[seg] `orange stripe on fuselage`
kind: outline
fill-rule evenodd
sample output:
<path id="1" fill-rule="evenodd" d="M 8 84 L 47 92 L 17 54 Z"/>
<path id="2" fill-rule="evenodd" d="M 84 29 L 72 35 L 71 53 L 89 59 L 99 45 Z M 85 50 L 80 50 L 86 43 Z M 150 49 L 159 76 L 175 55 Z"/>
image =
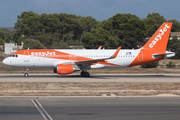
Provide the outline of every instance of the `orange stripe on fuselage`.
<path id="1" fill-rule="evenodd" d="M 65 60 L 80 61 L 88 60 L 92 60 L 94 59 L 79 56 L 75 55 L 62 52 L 51 49 L 46 49 L 48 50 L 44 49 L 34 49 L 30 50 L 24 50 L 18 51 L 12 54 L 26 55 L 25 54 L 25 52 L 29 52 L 29 55 L 34 56 L 47 58 L 58 59 Z"/>
<path id="2" fill-rule="evenodd" d="M 78 61 L 93 60 L 92 58 L 83 57 L 71 54 L 58 51 L 51 49 L 32 49 L 28 50 L 22 50 L 12 53 L 14 54 L 23 55 L 27 55 L 27 53 L 28 51 L 29 53 L 28 55 L 33 56 L 48 58 L 57 59 L 65 60 Z M 96 63 L 107 65 L 120 66 L 112 63 L 110 63 L 106 61 L 98 61 L 94 63 Z M 89 63 L 92 64 L 93 64 L 93 63 Z"/>

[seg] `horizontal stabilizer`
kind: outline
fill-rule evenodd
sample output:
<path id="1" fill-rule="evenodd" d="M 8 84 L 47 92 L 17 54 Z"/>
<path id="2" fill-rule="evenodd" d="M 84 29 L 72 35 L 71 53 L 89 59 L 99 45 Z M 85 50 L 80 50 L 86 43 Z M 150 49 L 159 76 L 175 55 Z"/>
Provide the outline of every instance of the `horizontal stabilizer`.
<path id="1" fill-rule="evenodd" d="M 166 53 L 160 54 L 154 54 L 151 56 L 157 59 L 163 56 L 167 56 L 165 57 L 167 58 L 175 56 L 175 53 L 174 52 L 166 51 Z"/>

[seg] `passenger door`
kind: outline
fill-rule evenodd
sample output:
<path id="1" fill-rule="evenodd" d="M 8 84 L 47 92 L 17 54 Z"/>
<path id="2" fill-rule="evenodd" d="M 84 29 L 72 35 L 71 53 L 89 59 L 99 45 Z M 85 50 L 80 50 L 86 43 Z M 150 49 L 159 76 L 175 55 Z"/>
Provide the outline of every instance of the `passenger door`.
<path id="1" fill-rule="evenodd" d="M 24 62 L 29 62 L 29 53 L 30 52 L 26 51 L 24 53 Z"/>

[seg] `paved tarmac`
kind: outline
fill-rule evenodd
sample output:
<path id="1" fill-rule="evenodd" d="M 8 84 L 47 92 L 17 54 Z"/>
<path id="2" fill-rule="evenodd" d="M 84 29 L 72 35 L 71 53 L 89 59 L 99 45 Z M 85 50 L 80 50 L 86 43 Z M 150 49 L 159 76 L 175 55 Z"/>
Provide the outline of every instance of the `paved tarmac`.
<path id="1" fill-rule="evenodd" d="M 180 116 L 180 97 L 114 97 L 116 98 L 110 97 L 39 97 L 38 100 L 34 97 L 0 97 L 0 120 L 43 120 L 49 116 L 48 120 L 107 120 L 179 120 Z M 36 106 L 33 100 L 34 100 L 37 104 Z M 45 112 L 40 113 L 41 110 Z M 39 110 L 37 109 L 39 106 Z M 43 118 L 43 114 L 45 114 L 44 116 Z"/>
<path id="2" fill-rule="evenodd" d="M 56 74 L 30 74 L 29 77 L 24 77 L 23 74 L 0 74 L 0 82 L 162 82 L 179 83 L 180 81 L 180 74 L 91 74 L 91 76 L 87 78 L 83 77 L 79 76 L 81 75 L 77 75 L 73 74 L 73 75 L 60 76 Z"/>

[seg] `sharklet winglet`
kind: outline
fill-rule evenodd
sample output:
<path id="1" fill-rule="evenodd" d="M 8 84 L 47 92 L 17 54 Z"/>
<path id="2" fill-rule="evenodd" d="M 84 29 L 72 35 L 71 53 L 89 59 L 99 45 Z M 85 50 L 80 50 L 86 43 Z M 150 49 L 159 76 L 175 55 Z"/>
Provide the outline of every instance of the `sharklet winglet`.
<path id="1" fill-rule="evenodd" d="M 121 45 L 111 58 L 113 58 L 117 57 L 118 54 L 122 46 Z"/>

